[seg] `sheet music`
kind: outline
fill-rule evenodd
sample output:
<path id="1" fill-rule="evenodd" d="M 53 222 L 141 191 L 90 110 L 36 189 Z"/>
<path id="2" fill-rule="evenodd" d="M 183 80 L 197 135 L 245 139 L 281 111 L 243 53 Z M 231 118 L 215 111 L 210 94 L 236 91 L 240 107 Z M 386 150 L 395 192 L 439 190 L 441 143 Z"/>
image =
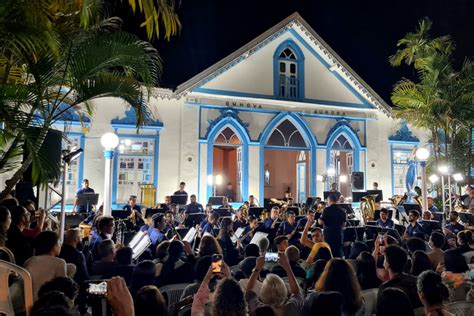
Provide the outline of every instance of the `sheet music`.
<path id="1" fill-rule="evenodd" d="M 234 234 L 236 238 L 240 238 L 242 235 L 245 229 L 243 227 L 239 227 L 235 232 Z"/>
<path id="2" fill-rule="evenodd" d="M 192 243 L 197 233 L 196 229 L 193 227 L 191 227 L 183 239 L 183 241 L 188 241 L 186 242 Z"/>
<path id="3" fill-rule="evenodd" d="M 128 246 L 132 248 L 134 248 L 139 242 L 145 233 L 144 231 L 139 231 L 132 239 L 129 243 Z"/>
<path id="4" fill-rule="evenodd" d="M 256 232 L 252 239 L 250 243 L 253 244 L 259 245 L 258 244 L 258 242 L 262 239 L 268 236 L 268 233 L 258 232 Z"/>
<path id="5" fill-rule="evenodd" d="M 134 248 L 132 248 L 133 252 L 133 259 L 135 259 L 139 257 L 149 246 L 152 243 L 150 237 L 146 234 L 144 234 L 142 238 Z"/>

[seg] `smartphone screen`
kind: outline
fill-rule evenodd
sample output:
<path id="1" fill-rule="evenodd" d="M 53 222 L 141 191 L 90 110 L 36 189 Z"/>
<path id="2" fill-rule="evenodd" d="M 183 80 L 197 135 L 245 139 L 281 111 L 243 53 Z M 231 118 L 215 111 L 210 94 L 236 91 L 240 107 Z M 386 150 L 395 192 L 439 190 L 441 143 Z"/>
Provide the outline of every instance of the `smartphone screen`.
<path id="1" fill-rule="evenodd" d="M 379 234 L 378 236 L 380 244 L 381 243 L 382 244 L 384 240 L 384 235 L 383 234 Z"/>
<path id="2" fill-rule="evenodd" d="M 90 282 L 88 287 L 87 290 L 88 294 L 96 296 L 105 296 L 107 293 L 107 282 L 102 280 L 100 281 L 102 282 L 98 283 Z"/>
<path id="3" fill-rule="evenodd" d="M 265 262 L 278 262 L 278 253 L 272 252 L 267 252 L 265 255 Z"/>
<path id="4" fill-rule="evenodd" d="M 218 254 L 214 254 L 212 257 L 212 272 L 215 273 L 221 273 L 222 271 L 222 255 Z"/>

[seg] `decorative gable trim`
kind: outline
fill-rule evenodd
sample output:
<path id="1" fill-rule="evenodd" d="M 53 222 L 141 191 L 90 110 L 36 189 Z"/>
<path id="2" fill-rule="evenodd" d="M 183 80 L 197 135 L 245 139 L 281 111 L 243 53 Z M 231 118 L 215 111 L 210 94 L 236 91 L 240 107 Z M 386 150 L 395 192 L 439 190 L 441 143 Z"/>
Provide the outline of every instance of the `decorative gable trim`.
<path id="1" fill-rule="evenodd" d="M 333 72 L 336 76 L 340 76 L 344 81 L 364 97 L 374 106 L 388 116 L 391 116 L 391 108 L 379 95 L 348 66 L 311 27 L 298 13 L 294 13 L 287 18 L 247 44 L 241 48 L 202 72 L 198 74 L 179 86 L 176 91 L 176 97 L 179 98 L 185 96 L 234 66 L 247 58 L 265 46 L 269 43 L 294 27 L 298 28 L 305 36 L 309 37 L 310 41 L 316 46 L 329 61 L 327 64 L 329 70 Z"/>
<path id="2" fill-rule="evenodd" d="M 210 133 L 214 128 L 215 126 L 225 119 L 228 118 L 234 119 L 236 121 L 242 126 L 245 131 L 247 135 L 250 135 L 248 128 L 250 124 L 243 121 L 242 121 L 238 114 L 239 114 L 239 111 L 232 109 L 219 109 L 220 115 L 216 118 L 212 120 L 208 120 L 208 126 L 206 132 L 205 139 L 207 139 Z"/>
<path id="3" fill-rule="evenodd" d="M 408 127 L 407 123 L 403 120 L 400 127 L 396 132 L 396 133 L 390 136 L 389 137 L 389 141 L 392 142 L 413 143 L 419 143 L 419 139 L 415 136 L 413 135 L 411 130 Z"/>

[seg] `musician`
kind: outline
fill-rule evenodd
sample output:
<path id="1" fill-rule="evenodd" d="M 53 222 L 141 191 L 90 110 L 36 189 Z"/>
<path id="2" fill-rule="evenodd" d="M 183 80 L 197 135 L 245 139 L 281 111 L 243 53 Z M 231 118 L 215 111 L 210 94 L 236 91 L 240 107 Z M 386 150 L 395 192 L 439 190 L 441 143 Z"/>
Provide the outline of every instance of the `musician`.
<path id="1" fill-rule="evenodd" d="M 245 219 L 242 208 L 239 208 L 236 212 L 235 220 L 234 220 L 233 224 L 233 228 L 234 232 L 239 228 L 247 225 L 247 221 Z"/>
<path id="2" fill-rule="evenodd" d="M 198 203 L 197 203 L 195 194 L 192 194 L 190 197 L 190 202 L 186 207 L 186 208 L 185 212 L 188 214 L 203 213 L 204 211 L 202 204 Z"/>
<path id="3" fill-rule="evenodd" d="M 229 203 L 229 199 L 227 197 L 223 197 L 223 203 L 220 207 L 219 205 L 219 209 L 228 209 L 231 213 L 233 210 L 233 209 L 231 205 Z"/>
<path id="4" fill-rule="evenodd" d="M 373 182 L 373 189 L 371 190 L 379 190 L 378 187 L 379 186 L 377 182 Z"/>
<path id="5" fill-rule="evenodd" d="M 151 244 L 150 248 L 155 249 L 157 245 L 161 242 L 166 239 L 165 230 L 165 221 L 163 215 L 159 215 L 155 217 L 151 213 L 147 216 L 146 221 L 147 223 L 140 228 L 140 231 L 146 231 L 146 232 L 150 238 L 152 244 Z"/>
<path id="6" fill-rule="evenodd" d="M 169 209 L 169 205 L 171 204 L 171 197 L 167 195 L 167 196 L 164 197 L 164 203 L 159 203 L 154 207 L 159 209 L 161 208 L 165 211 Z"/>
<path id="7" fill-rule="evenodd" d="M 376 220 L 377 226 L 384 228 L 388 228 L 393 229 L 395 224 L 394 223 L 392 219 L 388 218 L 388 211 L 386 208 L 382 208 L 380 211 L 380 219 Z"/>
<path id="8" fill-rule="evenodd" d="M 245 227 L 243 232 L 241 236 L 242 244 L 249 244 L 253 237 L 258 226 L 258 220 L 256 216 L 250 215 L 248 219 L 248 225 L 246 226 Z"/>
<path id="9" fill-rule="evenodd" d="M 331 189 L 328 191 L 330 192 L 335 195 L 336 195 L 336 201 L 338 200 L 341 195 L 342 194 L 338 191 L 337 187 L 337 183 L 332 183 L 331 185 Z"/>
<path id="10" fill-rule="evenodd" d="M 231 182 L 229 182 L 228 181 L 226 190 L 224 192 L 224 197 L 225 197 L 231 202 L 235 201 L 235 191 L 233 190 L 233 186 Z"/>
<path id="11" fill-rule="evenodd" d="M 206 213 L 206 218 L 199 224 L 200 230 L 209 222 L 210 215 L 214 212 L 213 209 L 213 205 L 209 203 L 207 205 L 206 203 L 205 215 Z"/>
<path id="12" fill-rule="evenodd" d="M 164 215 L 165 227 L 164 231 L 166 232 L 174 228 L 179 226 L 179 222 L 175 220 L 175 219 L 172 212 L 173 211 L 167 210 Z"/>
<path id="13" fill-rule="evenodd" d="M 338 203 L 343 204 L 345 203 L 345 197 L 341 194 L 339 198 L 339 199 Z"/>
<path id="14" fill-rule="evenodd" d="M 122 207 L 123 210 L 127 210 L 129 213 L 129 217 L 135 225 L 136 226 L 140 227 L 144 222 L 142 218 L 141 210 L 141 206 L 137 204 L 137 196 L 133 195 L 129 196 L 128 204 Z"/>
<path id="15" fill-rule="evenodd" d="M 432 220 L 433 217 L 431 212 L 428 210 L 424 211 L 423 210 L 422 216 L 422 220 Z"/>
<path id="16" fill-rule="evenodd" d="M 270 218 L 266 218 L 262 223 L 262 230 L 265 232 L 270 233 L 272 229 L 276 228 L 277 222 L 279 218 L 280 212 L 280 210 L 278 206 L 274 206 L 271 210 Z"/>
<path id="17" fill-rule="evenodd" d="M 406 228 L 404 235 L 403 233 L 403 238 L 406 239 L 413 237 L 417 237 L 414 235 L 418 235 L 423 234 L 424 236 L 424 231 L 422 227 L 418 222 L 418 220 L 420 216 L 418 211 L 416 210 L 410 210 L 409 215 L 409 224 Z"/>
<path id="18" fill-rule="evenodd" d="M 215 237 L 214 230 L 213 230 L 215 225 L 216 226 L 218 222 L 219 215 L 215 212 L 213 212 L 209 215 L 208 220 L 208 221 L 202 228 L 202 235 L 205 235 L 203 234 L 208 233 Z"/>
<path id="19" fill-rule="evenodd" d="M 290 196 L 287 200 L 287 205 L 288 207 L 295 206 L 294 203 L 294 199 L 291 197 Z"/>
<path id="20" fill-rule="evenodd" d="M 465 228 L 463 225 L 458 222 L 459 218 L 459 215 L 457 211 L 451 211 L 449 215 L 449 221 L 446 225 L 445 229 L 445 233 L 446 235 L 450 235 L 456 237 L 457 233 L 464 230 Z"/>
<path id="21" fill-rule="evenodd" d="M 179 186 L 179 190 L 174 192 L 174 195 L 188 196 L 188 193 L 184 190 L 185 188 L 185 184 L 186 186 L 185 182 L 180 182 Z"/>
<path id="22" fill-rule="evenodd" d="M 296 221 L 296 215 L 293 211 L 289 211 L 285 214 L 287 214 L 287 220 L 281 223 L 278 228 L 277 235 L 285 235 L 288 239 L 289 244 L 294 245 L 298 244 L 298 238 L 296 235 L 296 231 L 298 227 Z"/>
<path id="23" fill-rule="evenodd" d="M 255 198 L 254 195 L 250 195 L 249 198 L 249 207 L 258 207 L 258 203 L 257 203 Z"/>
<path id="24" fill-rule="evenodd" d="M 89 180 L 87 179 L 83 179 L 81 189 L 77 190 L 76 193 L 74 204 L 74 210 L 75 210 L 82 213 L 89 212 L 92 210 L 93 206 L 89 204 L 89 209 L 87 209 L 87 205 L 79 205 L 78 202 L 78 195 L 87 193 L 92 194 L 96 193 L 95 192 L 89 185 Z"/>
<path id="25" fill-rule="evenodd" d="M 90 241 L 89 249 L 91 250 L 92 258 L 96 261 L 100 260 L 100 257 L 98 253 L 98 246 L 102 241 L 107 239 L 111 239 L 114 232 L 115 227 L 114 218 L 110 216 L 101 216 L 97 221 L 97 229 L 94 233 Z"/>
<path id="26" fill-rule="evenodd" d="M 439 210 L 436 206 L 435 204 L 434 206 L 434 201 L 433 197 L 429 196 L 431 197 L 427 197 L 427 203 L 428 209 L 431 213 L 435 212 L 439 212 Z"/>
<path id="27" fill-rule="evenodd" d="M 343 228 L 346 222 L 346 212 L 337 205 L 338 196 L 333 193 L 328 196 L 328 202 L 329 206 L 325 208 L 321 216 L 318 220 L 318 224 L 323 225 L 324 238 L 326 242 L 330 245 L 331 250 L 334 257 L 341 257 L 342 255 L 343 232 Z"/>

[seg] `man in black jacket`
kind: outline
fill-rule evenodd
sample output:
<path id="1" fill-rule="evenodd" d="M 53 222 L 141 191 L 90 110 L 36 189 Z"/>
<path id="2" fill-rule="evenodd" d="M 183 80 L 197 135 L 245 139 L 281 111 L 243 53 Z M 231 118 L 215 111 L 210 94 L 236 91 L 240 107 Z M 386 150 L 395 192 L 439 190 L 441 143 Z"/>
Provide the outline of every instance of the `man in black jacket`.
<path id="1" fill-rule="evenodd" d="M 64 242 L 61 248 L 61 251 L 59 257 L 63 259 L 68 263 L 73 263 L 76 267 L 76 273 L 74 279 L 78 284 L 82 284 L 83 281 L 89 279 L 89 276 L 84 255 L 78 248 L 81 248 L 81 237 L 80 232 L 77 228 L 75 229 L 69 229 L 66 233 Z"/>
<path id="2" fill-rule="evenodd" d="M 331 251 L 334 257 L 342 257 L 343 233 L 343 228 L 345 224 L 346 220 L 346 212 L 336 204 L 339 198 L 334 194 L 330 194 L 328 198 L 328 202 L 329 206 L 325 208 L 322 214 L 318 220 L 318 224 L 323 225 L 324 240 L 330 245 Z"/>

